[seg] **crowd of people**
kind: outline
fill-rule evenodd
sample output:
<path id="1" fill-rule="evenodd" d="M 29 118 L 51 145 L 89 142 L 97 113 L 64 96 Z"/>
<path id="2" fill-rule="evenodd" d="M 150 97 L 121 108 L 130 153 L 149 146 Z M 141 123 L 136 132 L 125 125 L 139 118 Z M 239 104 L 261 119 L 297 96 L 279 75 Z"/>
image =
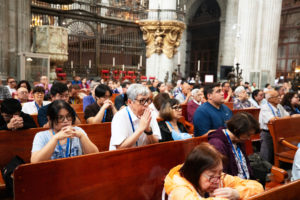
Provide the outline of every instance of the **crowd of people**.
<path id="1" fill-rule="evenodd" d="M 205 86 L 180 80 L 174 88 L 170 85 L 156 80 L 152 82 L 132 83 L 127 80 L 123 82 L 102 79 L 98 81 L 90 80 L 76 76 L 73 81 L 65 83 L 59 82 L 49 83 L 47 76 L 41 76 L 40 82 L 32 86 L 28 81 L 22 80 L 17 83 L 13 77 L 7 78 L 7 86 L 0 86 L 1 111 L 0 120 L 0 130 L 12 130 L 32 128 L 38 127 L 30 115 L 37 114 L 38 125 L 48 129 L 36 134 L 32 148 L 31 162 L 36 162 L 98 152 L 98 149 L 88 137 L 84 130 L 76 126 L 81 122 L 71 104 L 83 104 L 84 118 L 88 124 L 111 122 L 111 138 L 109 146 L 109 150 L 121 149 L 168 141 L 182 140 L 207 134 L 209 144 L 202 144 L 194 149 L 187 158 L 184 164 L 173 168 L 165 179 L 165 191 L 173 199 L 196 199 L 200 197 L 210 197 L 234 199 L 245 198 L 264 190 L 258 182 L 249 180 L 254 178 L 243 144 L 253 134 L 260 132 L 261 140 L 260 154 L 263 159 L 271 163 L 273 162 L 273 142 L 267 124 L 274 117 L 278 118 L 300 116 L 299 92 L 290 90 L 288 84 L 280 85 L 273 89 L 269 84 L 263 89 L 258 89 L 255 83 L 243 83 L 236 87 L 227 82 L 210 84 Z M 246 112 L 233 115 L 232 110 L 225 105 L 231 101 L 234 109 L 260 108 L 259 122 Z M 187 107 L 187 120 L 194 125 L 194 133 L 189 133 L 186 126 L 181 122 L 183 105 Z M 113 102 L 111 99 L 112 94 L 118 94 Z M 293 171 L 300 170 L 300 166 Z M 226 156 L 227 162 L 223 161 Z"/>

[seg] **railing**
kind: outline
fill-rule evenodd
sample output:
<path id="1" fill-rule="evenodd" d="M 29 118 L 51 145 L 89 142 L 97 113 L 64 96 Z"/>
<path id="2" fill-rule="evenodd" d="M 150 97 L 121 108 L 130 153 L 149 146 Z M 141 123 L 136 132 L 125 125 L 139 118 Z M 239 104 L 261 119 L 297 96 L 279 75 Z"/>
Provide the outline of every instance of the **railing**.
<path id="1" fill-rule="evenodd" d="M 139 18 L 141 20 L 173 20 L 184 21 L 184 18 L 185 14 L 183 11 L 173 10 L 169 10 L 153 9 L 149 9 L 151 10 L 146 10 L 140 13 Z"/>

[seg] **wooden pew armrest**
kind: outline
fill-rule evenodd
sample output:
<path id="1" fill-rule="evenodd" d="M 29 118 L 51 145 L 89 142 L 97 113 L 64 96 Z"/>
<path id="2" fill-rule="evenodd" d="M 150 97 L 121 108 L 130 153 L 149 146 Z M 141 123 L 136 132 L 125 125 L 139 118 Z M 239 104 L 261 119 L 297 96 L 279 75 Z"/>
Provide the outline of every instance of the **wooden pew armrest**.
<path id="1" fill-rule="evenodd" d="M 280 138 L 279 140 L 281 144 L 293 150 L 297 151 L 298 149 L 298 147 L 285 140 L 284 138 Z"/>
<path id="2" fill-rule="evenodd" d="M 279 183 L 284 183 L 287 179 L 288 177 L 288 173 L 283 169 L 279 168 L 275 166 L 272 166 L 271 171 L 271 172 L 273 175 L 272 179 L 275 179 L 273 180 Z"/>

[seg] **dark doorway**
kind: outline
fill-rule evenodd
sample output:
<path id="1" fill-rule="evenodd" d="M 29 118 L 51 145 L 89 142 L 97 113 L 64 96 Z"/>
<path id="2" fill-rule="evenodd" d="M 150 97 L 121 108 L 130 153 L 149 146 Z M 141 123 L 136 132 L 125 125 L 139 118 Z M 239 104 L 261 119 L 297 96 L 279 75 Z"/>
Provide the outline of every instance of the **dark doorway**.
<path id="1" fill-rule="evenodd" d="M 214 74 L 214 80 L 216 80 L 217 76 L 218 58 L 219 44 L 220 24 L 219 20 L 220 16 L 220 9 L 218 3 L 214 0 L 205 0 L 200 6 L 197 11 L 194 17 L 190 22 L 188 28 L 191 37 L 190 66 L 190 76 L 195 77 L 197 70 L 198 60 L 202 61 L 200 71 L 201 81 L 204 81 L 205 74 Z"/>

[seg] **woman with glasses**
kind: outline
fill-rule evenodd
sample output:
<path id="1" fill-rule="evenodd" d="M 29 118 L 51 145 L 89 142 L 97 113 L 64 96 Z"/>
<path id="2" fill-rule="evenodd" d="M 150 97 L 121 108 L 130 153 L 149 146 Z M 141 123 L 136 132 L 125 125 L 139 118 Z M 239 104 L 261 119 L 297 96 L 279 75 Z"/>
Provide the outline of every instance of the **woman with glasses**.
<path id="1" fill-rule="evenodd" d="M 33 93 L 34 100 L 30 102 L 24 103 L 22 107 L 22 111 L 25 113 L 32 115 L 33 114 L 37 114 L 39 110 L 42 106 L 48 105 L 51 102 L 47 101 L 42 101 L 44 100 L 45 92 L 44 88 L 40 86 L 38 86 L 34 87 L 32 94 Z"/>
<path id="2" fill-rule="evenodd" d="M 170 200 L 194 200 L 199 199 L 222 200 L 229 199 L 231 200 L 246 199 L 256 194 L 263 192 L 263 188 L 261 184 L 256 181 L 248 180 L 244 180 L 238 177 L 229 175 L 222 172 L 223 170 L 222 160 L 223 156 L 212 146 L 207 143 L 201 143 L 190 152 L 183 165 L 178 165 L 171 170 L 165 179 L 164 189 Z"/>
<path id="3" fill-rule="evenodd" d="M 287 92 L 289 93 L 285 94 L 281 102 L 281 104 L 284 108 L 290 115 L 291 116 L 297 114 L 298 114 L 299 116 L 300 112 L 299 95 L 297 93 L 293 92 Z"/>
<path id="4" fill-rule="evenodd" d="M 99 151 L 95 144 L 92 143 L 85 132 L 81 128 L 71 125 L 74 125 L 76 117 L 74 111 L 73 113 L 72 108 L 69 104 L 62 100 L 56 100 L 50 104 L 47 111 L 47 115 L 49 122 L 50 129 L 45 131 L 40 132 L 36 134 L 33 143 L 31 159 L 32 163 L 43 161 L 76 156 L 84 154 L 95 153 Z"/>
<path id="5" fill-rule="evenodd" d="M 178 121 L 182 116 L 182 108 L 178 100 L 176 99 L 169 99 L 161 106 L 160 111 L 160 116 L 163 120 L 158 123 L 158 124 L 160 128 L 162 138 L 159 142 L 163 142 L 176 140 L 185 139 L 191 138 L 192 136 L 188 134 L 186 129 L 183 124 Z"/>
<path id="6" fill-rule="evenodd" d="M 228 159 L 225 165 L 223 162 L 224 166 L 223 171 L 228 174 L 235 176 L 239 176 L 240 178 L 247 179 L 253 178 L 253 176 L 249 161 L 245 152 L 243 144 L 246 140 L 249 140 L 251 135 L 260 132 L 259 124 L 254 118 L 251 114 L 245 112 L 236 114 L 226 123 L 228 128 L 220 128 L 208 134 L 208 142 L 212 145 L 223 155 Z"/>
<path id="7" fill-rule="evenodd" d="M 111 122 L 114 115 L 117 111 L 113 103 L 110 99 L 112 92 L 108 86 L 103 84 L 101 84 L 96 87 L 95 92 L 95 98 L 96 102 L 86 107 L 86 108 L 84 112 L 84 116 L 88 124 L 93 124 L 107 122 Z"/>

